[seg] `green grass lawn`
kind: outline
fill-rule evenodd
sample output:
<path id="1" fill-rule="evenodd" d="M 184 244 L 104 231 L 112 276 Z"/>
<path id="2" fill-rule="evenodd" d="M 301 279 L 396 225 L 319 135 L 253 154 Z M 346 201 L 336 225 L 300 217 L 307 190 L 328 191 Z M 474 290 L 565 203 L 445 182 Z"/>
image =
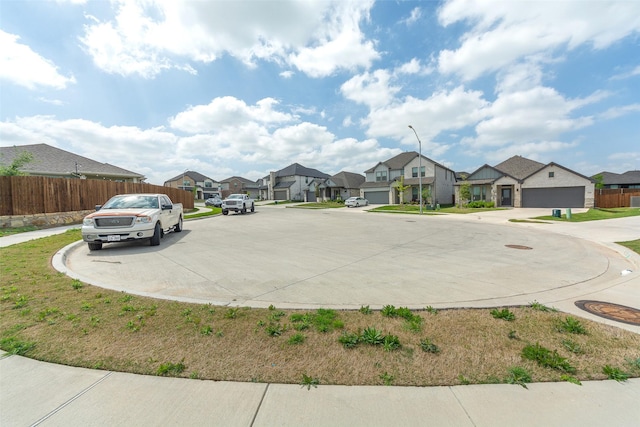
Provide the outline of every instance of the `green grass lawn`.
<path id="1" fill-rule="evenodd" d="M 329 202 L 312 202 L 300 204 L 291 207 L 294 208 L 318 209 L 341 208 L 345 207 L 344 202 L 327 201 Z"/>
<path id="2" fill-rule="evenodd" d="M 533 218 L 539 220 L 558 221 L 575 222 L 579 222 L 610 219 L 635 216 L 640 216 L 640 208 L 610 208 L 606 209 L 602 208 L 593 208 L 584 213 L 576 213 L 572 214 L 570 219 L 566 219 L 566 213 L 560 218 L 549 216 L 544 216 Z"/>
<path id="3" fill-rule="evenodd" d="M 428 214 L 442 214 L 446 213 L 461 214 L 465 214 L 497 210 L 501 210 L 504 208 L 461 208 L 451 205 L 441 205 L 441 208 L 436 210 L 431 209 L 429 206 L 423 207 L 423 213 Z M 406 204 L 404 205 L 389 205 L 377 207 L 370 210 L 370 212 L 404 213 L 416 214 L 420 212 L 419 205 Z"/>
<path id="4" fill-rule="evenodd" d="M 640 254 L 640 239 L 637 239 L 639 240 L 620 242 L 616 242 L 616 243 L 626 247 L 634 251 L 635 252 Z"/>
<path id="5" fill-rule="evenodd" d="M 35 226 L 27 226 L 23 227 L 19 227 L 7 228 L 0 229 L 0 237 L 16 234 L 24 232 L 33 231 L 35 231 L 39 229 L 41 229 Z"/>
<path id="6" fill-rule="evenodd" d="M 184 219 L 188 219 L 204 217 L 209 216 L 216 215 L 221 213 L 222 209 L 220 208 L 207 206 L 203 207 L 199 207 L 194 209 L 194 211 L 190 212 L 184 214 Z"/>

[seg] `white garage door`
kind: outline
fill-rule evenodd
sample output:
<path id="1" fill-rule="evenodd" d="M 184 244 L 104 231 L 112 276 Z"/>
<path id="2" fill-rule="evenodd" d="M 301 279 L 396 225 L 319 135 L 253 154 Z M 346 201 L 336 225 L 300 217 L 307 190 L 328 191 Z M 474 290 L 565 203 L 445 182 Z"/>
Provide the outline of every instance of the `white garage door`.
<path id="1" fill-rule="evenodd" d="M 522 190 L 522 207 L 527 208 L 583 208 L 585 204 L 585 186 L 580 187 L 539 188 L 526 188 Z"/>

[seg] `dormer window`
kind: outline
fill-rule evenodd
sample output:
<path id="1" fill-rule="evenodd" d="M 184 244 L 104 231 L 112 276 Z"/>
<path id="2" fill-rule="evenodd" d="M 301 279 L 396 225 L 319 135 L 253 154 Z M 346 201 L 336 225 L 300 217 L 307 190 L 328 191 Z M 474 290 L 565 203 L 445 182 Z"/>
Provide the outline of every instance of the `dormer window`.
<path id="1" fill-rule="evenodd" d="M 550 178 L 554 178 L 554 173 L 555 172 L 551 171 L 548 173 L 548 177 Z"/>

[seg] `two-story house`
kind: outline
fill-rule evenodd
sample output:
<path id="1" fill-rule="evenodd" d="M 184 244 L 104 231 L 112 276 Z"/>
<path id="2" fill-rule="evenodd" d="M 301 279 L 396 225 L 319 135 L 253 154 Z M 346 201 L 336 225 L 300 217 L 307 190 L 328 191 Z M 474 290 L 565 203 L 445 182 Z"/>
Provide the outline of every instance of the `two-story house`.
<path id="1" fill-rule="evenodd" d="M 414 151 L 402 153 L 385 161 L 379 163 L 373 167 L 365 171 L 366 179 L 360 188 L 362 197 L 366 198 L 371 204 L 398 204 L 402 202 L 415 202 L 420 199 L 419 188 L 423 187 L 423 199 L 425 203 L 448 204 L 453 203 L 454 191 L 454 185 L 456 181 L 456 176 L 454 171 Z M 403 201 L 401 201 L 397 182 L 403 177 L 404 185 L 409 187 L 403 192 Z"/>
<path id="2" fill-rule="evenodd" d="M 261 180 L 260 190 L 261 198 L 269 200 L 288 200 L 309 202 L 313 202 L 317 200 L 316 186 L 320 185 L 331 176 L 315 169 L 305 167 L 297 163 L 294 163 L 280 170 L 272 172 Z"/>
<path id="3" fill-rule="evenodd" d="M 164 186 L 168 187 L 177 188 L 193 192 L 196 199 L 206 199 L 215 195 L 221 196 L 220 189 L 220 184 L 213 179 L 194 171 L 186 171 L 181 174 L 170 179 L 164 182 Z"/>
<path id="4" fill-rule="evenodd" d="M 259 187 L 258 183 L 242 177 L 237 176 L 233 176 L 228 178 L 221 181 L 222 198 L 226 198 L 231 194 L 248 194 L 251 198 L 258 199 L 260 196 L 259 191 Z"/>

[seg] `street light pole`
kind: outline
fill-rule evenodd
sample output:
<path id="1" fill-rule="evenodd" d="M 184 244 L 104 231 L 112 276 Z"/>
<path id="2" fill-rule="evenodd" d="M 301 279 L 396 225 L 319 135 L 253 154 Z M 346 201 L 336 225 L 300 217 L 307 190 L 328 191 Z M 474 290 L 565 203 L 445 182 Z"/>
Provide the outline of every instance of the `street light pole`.
<path id="1" fill-rule="evenodd" d="M 419 144 L 419 169 L 418 173 L 419 177 L 419 198 L 420 209 L 419 211 L 421 215 L 423 212 L 422 185 L 422 173 L 421 168 L 422 170 L 421 153 L 421 142 L 416 131 L 412 126 L 413 125 L 409 125 L 408 127 L 413 130 L 414 134 L 415 134 Z"/>

